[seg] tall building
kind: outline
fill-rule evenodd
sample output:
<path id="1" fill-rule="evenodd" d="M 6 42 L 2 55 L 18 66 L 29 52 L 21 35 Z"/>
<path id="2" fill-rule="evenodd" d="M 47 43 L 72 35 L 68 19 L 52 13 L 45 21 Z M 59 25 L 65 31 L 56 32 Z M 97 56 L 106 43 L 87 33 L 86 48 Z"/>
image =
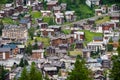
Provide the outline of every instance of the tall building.
<path id="1" fill-rule="evenodd" d="M 24 27 L 19 26 L 15 25 L 5 25 L 3 30 L 2 31 L 2 39 L 12 40 L 16 41 L 20 41 L 27 40 L 28 34 L 28 32 L 26 28 Z"/>

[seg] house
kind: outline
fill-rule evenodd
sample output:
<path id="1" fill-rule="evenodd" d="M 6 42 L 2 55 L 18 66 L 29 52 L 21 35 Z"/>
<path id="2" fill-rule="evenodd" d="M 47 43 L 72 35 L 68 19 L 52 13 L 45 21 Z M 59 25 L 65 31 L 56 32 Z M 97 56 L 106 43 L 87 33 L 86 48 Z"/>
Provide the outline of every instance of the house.
<path id="1" fill-rule="evenodd" d="M 84 32 L 76 31 L 78 32 L 74 32 L 74 38 L 75 40 L 79 40 L 83 41 L 85 39 L 85 35 Z"/>
<path id="2" fill-rule="evenodd" d="M 55 35 L 54 29 L 40 29 L 40 33 L 41 32 L 40 36 L 45 37 L 50 37 Z"/>
<path id="3" fill-rule="evenodd" d="M 0 13 L 0 18 L 4 18 L 5 16 L 5 11 L 1 10 Z"/>
<path id="4" fill-rule="evenodd" d="M 95 15 L 99 16 L 102 15 L 102 9 L 95 9 Z"/>
<path id="5" fill-rule="evenodd" d="M 50 46 L 46 48 L 46 51 L 49 56 L 53 56 L 55 53 L 55 47 L 54 46 Z"/>
<path id="6" fill-rule="evenodd" d="M 57 66 L 56 68 L 55 66 L 48 64 L 50 63 L 46 63 L 43 68 L 42 71 L 43 69 L 43 73 L 50 75 L 52 78 L 52 76 L 57 74 L 58 72 Z"/>
<path id="7" fill-rule="evenodd" d="M 60 6 L 61 6 L 61 10 L 64 10 L 62 11 L 66 10 L 67 4 L 65 3 L 61 3 Z"/>
<path id="8" fill-rule="evenodd" d="M 55 13 L 55 20 L 56 24 L 63 24 L 64 22 L 64 17 L 63 13 Z"/>
<path id="9" fill-rule="evenodd" d="M 39 59 L 44 58 L 44 50 L 43 49 L 40 49 L 36 50 L 32 50 L 32 54 L 31 58 L 34 60 L 35 59 Z"/>
<path id="10" fill-rule="evenodd" d="M 15 8 L 15 9 L 18 13 L 23 11 L 23 7 L 24 6 L 20 5 L 16 7 Z"/>
<path id="11" fill-rule="evenodd" d="M 51 26 L 47 26 L 49 27 L 47 28 L 54 29 L 55 32 L 60 32 L 61 30 L 61 26 L 57 25 L 49 25 Z"/>
<path id="12" fill-rule="evenodd" d="M 93 5 L 95 5 L 99 6 L 100 5 L 100 1 L 102 0 L 86 0 L 86 4 L 90 7 Z"/>
<path id="13" fill-rule="evenodd" d="M 71 33 L 70 35 L 63 35 L 56 37 L 51 37 L 51 45 L 53 46 L 57 46 L 61 44 L 72 44 L 74 41 L 74 37 Z"/>
<path id="14" fill-rule="evenodd" d="M 38 10 L 38 3 L 34 2 L 33 4 L 32 2 L 31 8 L 32 6 L 32 11 Z"/>
<path id="15" fill-rule="evenodd" d="M 102 42 L 103 41 L 103 37 L 94 36 L 96 37 L 93 38 L 93 42 Z"/>
<path id="16" fill-rule="evenodd" d="M 19 20 L 20 13 L 14 13 L 12 16 L 12 20 L 17 21 Z"/>
<path id="17" fill-rule="evenodd" d="M 16 75 L 22 70 L 21 67 L 16 67 L 18 68 L 11 70 L 13 71 L 10 71 L 9 75 L 9 79 L 12 80 L 13 80 Z"/>
<path id="18" fill-rule="evenodd" d="M 23 27 L 25 27 L 29 29 L 31 26 L 31 21 L 28 19 L 21 19 L 19 23 L 21 23 L 19 25 Z"/>
<path id="19" fill-rule="evenodd" d="M 109 6 L 104 5 L 102 7 L 101 5 L 102 13 L 107 13 L 108 7 Z"/>
<path id="20" fill-rule="evenodd" d="M 29 10 L 27 6 L 23 6 L 23 12 L 27 13 Z"/>
<path id="21" fill-rule="evenodd" d="M 98 48 L 100 48 L 98 49 L 104 51 L 105 50 L 105 46 L 103 42 L 91 42 L 87 44 L 87 49 L 90 49 L 92 51 L 97 51 Z"/>
<path id="22" fill-rule="evenodd" d="M 66 11 L 65 14 L 66 21 L 69 22 L 75 21 L 75 14 L 74 16 L 75 11 Z"/>
<path id="23" fill-rule="evenodd" d="M 10 58 L 10 48 L 0 48 L 0 60 L 5 60 Z"/>
<path id="24" fill-rule="evenodd" d="M 102 62 L 101 65 L 102 63 L 102 68 L 110 68 L 111 66 L 111 62 L 108 55 L 102 55 L 101 58 Z"/>
<path id="25" fill-rule="evenodd" d="M 44 47 L 43 43 L 41 42 L 37 42 L 38 48 L 39 49 L 43 49 Z M 32 43 L 32 47 L 33 46 L 37 43 Z"/>
<path id="26" fill-rule="evenodd" d="M 63 56 L 67 55 L 67 50 L 66 49 L 62 49 L 62 50 L 58 48 L 56 48 L 55 51 L 55 55 L 53 56 L 59 56 L 57 57 L 62 56 Z"/>
<path id="27" fill-rule="evenodd" d="M 65 50 L 63 49 L 68 50 L 69 49 L 69 45 L 67 44 L 61 44 L 58 46 L 60 50 Z"/>
<path id="28" fill-rule="evenodd" d="M 119 13 L 115 12 L 110 14 L 111 20 L 113 22 L 119 22 L 120 20 L 120 13 L 118 12 Z"/>
<path id="29" fill-rule="evenodd" d="M 90 58 L 91 52 L 91 50 L 84 48 L 86 49 L 82 49 L 82 57 L 85 58 Z"/>
<path id="30" fill-rule="evenodd" d="M 108 7 L 108 11 L 109 13 L 114 12 L 119 12 L 120 10 L 120 6 L 116 4 L 114 4 L 110 7 Z"/>
<path id="31" fill-rule="evenodd" d="M 39 29 L 47 29 L 48 27 L 48 23 L 44 22 L 40 22 L 40 19 L 38 25 L 39 25 Z"/>
<path id="32" fill-rule="evenodd" d="M 61 7 L 59 6 L 54 6 L 53 9 L 54 13 L 60 13 L 61 11 Z"/>
<path id="33" fill-rule="evenodd" d="M 48 10 L 52 10 L 54 6 L 58 6 L 58 1 L 56 0 L 52 1 L 48 1 L 47 4 L 47 8 Z"/>
<path id="34" fill-rule="evenodd" d="M 78 49 L 83 49 L 84 48 L 83 41 L 76 40 L 75 43 L 76 44 L 75 48 Z"/>
<path id="35" fill-rule="evenodd" d="M 50 10 L 46 10 L 45 12 L 45 10 L 41 10 L 41 13 L 43 17 L 46 16 L 51 16 L 51 11 Z"/>
<path id="36" fill-rule="evenodd" d="M 31 21 L 31 15 L 27 14 L 24 16 L 24 19 Z"/>
<path id="37" fill-rule="evenodd" d="M 88 18 L 87 23 L 91 25 L 94 24 L 95 24 L 95 19 L 89 19 Z"/>

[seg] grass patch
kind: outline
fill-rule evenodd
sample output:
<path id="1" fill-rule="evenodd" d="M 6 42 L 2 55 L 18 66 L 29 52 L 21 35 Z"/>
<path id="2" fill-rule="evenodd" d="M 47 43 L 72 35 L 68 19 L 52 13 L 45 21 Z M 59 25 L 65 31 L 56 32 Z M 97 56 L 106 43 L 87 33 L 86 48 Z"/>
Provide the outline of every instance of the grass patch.
<path id="1" fill-rule="evenodd" d="M 81 55 L 83 53 L 79 50 L 74 49 L 76 50 L 72 51 L 70 51 L 70 55 L 73 56 Z"/>
<path id="2" fill-rule="evenodd" d="M 110 17 L 109 16 L 105 16 L 105 17 L 99 19 L 95 21 L 96 24 L 100 24 L 104 23 L 108 21 L 110 21 Z"/>
<path id="3" fill-rule="evenodd" d="M 17 24 L 17 22 L 12 20 L 11 18 L 3 18 L 2 20 L 4 24 Z"/>
<path id="4" fill-rule="evenodd" d="M 50 45 L 50 39 L 48 38 L 36 37 L 34 38 L 36 38 L 38 42 L 43 42 L 44 46 L 45 47 L 46 47 Z M 29 39 L 27 43 L 27 44 L 30 43 L 32 44 L 34 41 L 34 40 Z"/>
<path id="5" fill-rule="evenodd" d="M 92 41 L 95 36 L 102 36 L 104 34 L 100 33 L 91 32 L 88 30 L 81 30 L 79 31 L 85 32 L 85 42 L 87 43 Z"/>
<path id="6" fill-rule="evenodd" d="M 37 11 L 33 11 L 32 13 L 31 11 L 31 16 L 35 19 L 36 18 L 40 18 L 41 16 L 41 12 Z"/>
<path id="7" fill-rule="evenodd" d="M 71 32 L 71 30 L 65 30 L 67 29 L 61 31 L 65 34 L 70 34 Z"/>

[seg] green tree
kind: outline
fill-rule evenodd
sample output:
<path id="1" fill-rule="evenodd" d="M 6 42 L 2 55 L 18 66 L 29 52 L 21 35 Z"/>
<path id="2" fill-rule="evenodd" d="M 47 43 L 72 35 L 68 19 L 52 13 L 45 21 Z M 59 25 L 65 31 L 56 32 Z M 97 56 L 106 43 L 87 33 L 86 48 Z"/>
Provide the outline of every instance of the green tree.
<path id="1" fill-rule="evenodd" d="M 43 80 L 42 77 L 42 73 L 41 75 L 40 71 L 37 70 L 34 63 L 33 65 L 32 63 L 31 67 L 30 72 L 29 76 L 30 74 L 30 80 Z"/>
<path id="2" fill-rule="evenodd" d="M 32 50 L 33 48 L 31 44 L 29 43 L 25 49 L 25 52 L 30 55 L 32 54 Z"/>
<path id="3" fill-rule="evenodd" d="M 46 74 L 44 79 L 46 80 L 50 80 L 48 76 L 48 74 L 47 76 Z"/>
<path id="4" fill-rule="evenodd" d="M 30 38 L 33 40 L 35 29 L 34 27 L 31 27 L 28 31 Z"/>
<path id="5" fill-rule="evenodd" d="M 50 18 L 48 23 L 49 25 L 53 25 L 54 24 L 53 19 L 54 18 Z"/>
<path id="6" fill-rule="evenodd" d="M 27 60 L 23 58 L 21 58 L 21 60 L 19 64 L 20 67 L 24 67 L 29 65 Z"/>
<path id="7" fill-rule="evenodd" d="M 2 35 L 2 30 L 4 27 L 2 20 L 0 20 L 0 35 Z"/>
<path id="8" fill-rule="evenodd" d="M 109 51 L 113 51 L 113 46 L 112 42 L 113 44 L 112 38 L 110 38 L 109 43 L 107 45 L 107 50 Z"/>
<path id="9" fill-rule="evenodd" d="M 117 49 L 118 53 L 118 55 L 112 57 L 112 60 L 113 64 L 111 65 L 113 65 L 111 70 L 110 73 L 111 73 L 110 76 L 111 80 L 120 80 L 120 75 L 119 77 L 120 73 L 120 39 L 119 41 L 119 45 Z"/>
<path id="10" fill-rule="evenodd" d="M 0 80 L 5 80 L 5 75 L 8 71 L 9 70 L 5 70 L 3 65 L 0 65 Z"/>
<path id="11" fill-rule="evenodd" d="M 22 71 L 21 76 L 19 79 L 20 80 L 29 80 L 29 76 L 26 68 L 25 66 Z"/>
<path id="12" fill-rule="evenodd" d="M 78 59 L 76 59 L 76 61 L 74 65 L 74 70 L 73 68 L 72 73 L 71 71 L 67 79 L 68 80 L 91 80 L 91 76 L 90 72 L 85 65 L 85 63 L 82 59 L 81 61 Z"/>
<path id="13" fill-rule="evenodd" d="M 35 39 L 35 43 L 33 47 L 33 49 L 38 49 L 38 43 L 37 39 Z"/>

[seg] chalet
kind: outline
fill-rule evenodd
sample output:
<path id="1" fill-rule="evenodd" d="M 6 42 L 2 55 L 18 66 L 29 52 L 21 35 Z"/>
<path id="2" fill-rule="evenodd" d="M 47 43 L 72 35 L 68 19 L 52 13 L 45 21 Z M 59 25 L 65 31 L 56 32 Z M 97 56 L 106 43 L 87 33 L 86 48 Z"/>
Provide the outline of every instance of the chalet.
<path id="1" fill-rule="evenodd" d="M 51 11 L 47 10 L 48 11 L 41 10 L 42 16 L 51 16 Z"/>
<path id="2" fill-rule="evenodd" d="M 15 7 L 16 11 L 18 12 L 22 12 L 23 10 L 23 6 L 19 5 L 20 6 Z"/>
<path id="3" fill-rule="evenodd" d="M 54 13 L 60 13 L 61 11 L 61 7 L 59 6 L 54 6 L 53 9 Z"/>
<path id="4" fill-rule="evenodd" d="M 95 15 L 99 16 L 102 15 L 102 9 L 95 9 Z"/>
<path id="5" fill-rule="evenodd" d="M 6 8 L 2 10 L 4 11 L 6 17 L 8 17 L 12 15 L 11 13 L 10 15 L 10 8 Z"/>
<path id="6" fill-rule="evenodd" d="M 25 12 L 25 13 L 29 11 L 29 10 L 27 6 L 23 6 L 23 12 Z"/>
<path id="7" fill-rule="evenodd" d="M 43 49 L 44 47 L 43 43 L 41 42 L 37 42 L 38 48 L 39 49 Z M 37 43 L 32 43 L 32 47 L 33 46 Z"/>
<path id="8" fill-rule="evenodd" d="M 12 16 L 12 20 L 18 21 L 19 19 L 20 13 L 14 13 Z"/>
<path id="9" fill-rule="evenodd" d="M 57 25 L 49 25 L 51 26 L 47 26 L 49 27 L 47 28 L 54 29 L 55 32 L 60 32 L 61 30 L 61 26 Z"/>
<path id="10" fill-rule="evenodd" d="M 61 10 L 66 10 L 67 4 L 65 3 L 61 3 L 60 6 L 61 6 Z"/>
<path id="11" fill-rule="evenodd" d="M 67 44 L 61 44 L 58 46 L 60 50 L 65 50 L 63 49 L 68 50 L 69 49 L 69 45 Z"/>
<path id="12" fill-rule="evenodd" d="M 56 24 L 63 24 L 64 22 L 64 17 L 63 13 L 55 13 L 55 20 Z"/>
<path id="13" fill-rule="evenodd" d="M 102 42 L 103 41 L 103 37 L 94 36 L 96 37 L 93 38 L 93 42 Z"/>
<path id="14" fill-rule="evenodd" d="M 49 56 L 53 56 L 55 53 L 55 47 L 54 46 L 50 46 L 46 48 L 46 51 Z"/>
<path id="15" fill-rule="evenodd" d="M 32 9 L 33 11 L 38 10 L 38 3 L 34 3 L 30 6 L 32 6 Z"/>
<path id="16" fill-rule="evenodd" d="M 47 29 L 48 27 L 48 23 L 42 22 L 39 21 L 38 26 L 39 24 L 39 29 Z"/>
<path id="17" fill-rule="evenodd" d="M 102 5 L 104 6 L 101 6 L 102 12 L 103 13 L 107 13 L 108 7 L 106 5 Z"/>
<path id="18" fill-rule="evenodd" d="M 0 18 L 4 18 L 5 16 L 5 11 L 0 11 Z"/>
<path id="19" fill-rule="evenodd" d="M 102 0 L 86 0 L 86 4 L 90 7 L 93 5 L 95 5 L 99 6 L 100 5 L 100 1 Z"/>
<path id="20" fill-rule="evenodd" d="M 18 75 L 21 70 L 22 70 L 21 67 L 19 67 L 15 69 L 11 71 L 10 71 L 9 75 L 9 79 L 12 80 L 13 80 L 17 73 Z"/>
<path id="21" fill-rule="evenodd" d="M 56 48 L 55 51 L 55 55 L 53 56 L 65 56 L 67 54 L 67 50 L 63 49 L 62 50 L 58 48 Z"/>
<path id="22" fill-rule="evenodd" d="M 10 58 L 10 48 L 0 48 L 0 60 L 5 60 Z"/>
<path id="23" fill-rule="evenodd" d="M 120 10 L 120 6 L 116 4 L 114 4 L 110 7 L 108 7 L 108 11 L 109 13 L 114 12 L 119 12 Z"/>
<path id="24" fill-rule="evenodd" d="M 74 16 L 75 11 L 66 11 L 65 13 L 65 17 L 68 22 L 76 21 L 75 20 L 75 14 Z"/>
<path id="25" fill-rule="evenodd" d="M 55 35 L 54 30 L 55 29 L 40 29 L 41 34 L 40 35 L 40 36 L 45 37 L 50 37 Z"/>
<path id="26" fill-rule="evenodd" d="M 85 39 L 85 35 L 84 32 L 82 32 L 76 31 L 78 32 L 74 32 L 74 38 L 75 40 L 79 40 L 83 41 Z"/>
<path id="27" fill-rule="evenodd" d="M 102 55 L 101 58 L 102 62 L 101 65 L 102 63 L 102 68 L 110 68 L 111 66 L 111 62 L 108 56 L 109 55 Z"/>
<path id="28" fill-rule="evenodd" d="M 38 2 L 38 10 L 42 10 L 43 8 L 43 3 L 42 2 Z"/>
<path id="29" fill-rule="evenodd" d="M 54 6 L 58 6 L 58 1 L 56 0 L 55 1 L 51 1 L 47 2 L 47 8 L 48 10 L 52 10 Z"/>
<path id="30" fill-rule="evenodd" d="M 111 20 L 113 22 L 119 22 L 120 20 L 120 13 L 117 13 L 115 12 L 110 14 Z"/>
<path id="31" fill-rule="evenodd" d="M 97 51 L 98 48 L 103 51 L 105 50 L 105 47 L 103 42 L 91 42 L 87 44 L 87 49 L 90 49 L 92 51 Z"/>
<path id="32" fill-rule="evenodd" d="M 76 44 L 75 48 L 78 49 L 83 49 L 84 48 L 83 41 L 76 40 L 75 43 Z"/>
<path id="33" fill-rule="evenodd" d="M 74 42 L 74 38 L 73 35 L 62 35 L 58 37 L 51 37 L 51 45 L 53 46 L 57 46 L 61 44 L 72 44 Z"/>
<path id="34" fill-rule="evenodd" d="M 43 22 L 43 18 L 38 18 L 37 21 L 38 24 Z"/>
<path id="35" fill-rule="evenodd" d="M 19 23 L 21 23 L 19 25 L 23 27 L 25 27 L 29 29 L 31 27 L 31 23 L 29 19 L 21 19 Z"/>
<path id="36" fill-rule="evenodd" d="M 91 50 L 84 48 L 86 49 L 82 49 L 82 57 L 85 58 L 90 58 L 91 52 Z"/>
<path id="37" fill-rule="evenodd" d="M 88 18 L 87 23 L 91 25 L 94 24 L 95 24 L 95 19 L 89 19 Z"/>
<path id="38" fill-rule="evenodd" d="M 58 72 L 57 66 L 56 68 L 55 66 L 48 64 L 50 63 L 46 63 L 43 68 L 43 70 L 42 68 L 43 72 L 51 76 L 52 78 L 52 76 L 57 74 Z"/>
<path id="39" fill-rule="evenodd" d="M 32 54 L 31 58 L 34 59 L 39 59 L 44 58 L 44 54 L 43 56 L 44 52 L 44 50 L 40 49 L 38 50 L 32 50 Z"/>
<path id="40" fill-rule="evenodd" d="M 27 14 L 24 16 L 24 19 L 31 21 L 31 15 Z"/>

